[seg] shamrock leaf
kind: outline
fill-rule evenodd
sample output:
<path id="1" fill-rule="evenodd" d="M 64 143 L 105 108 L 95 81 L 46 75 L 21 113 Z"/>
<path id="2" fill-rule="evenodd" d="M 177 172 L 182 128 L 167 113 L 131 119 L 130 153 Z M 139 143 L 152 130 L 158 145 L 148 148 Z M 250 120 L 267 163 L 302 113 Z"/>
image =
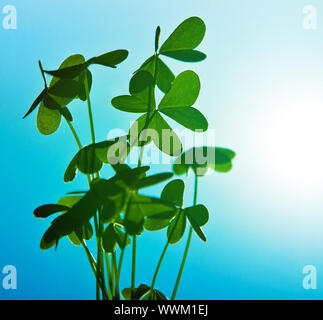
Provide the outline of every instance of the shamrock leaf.
<path id="1" fill-rule="evenodd" d="M 231 150 L 223 148 L 215 147 L 205 147 L 199 147 L 193 148 L 185 152 L 179 157 L 175 161 L 173 167 L 174 172 L 178 175 L 187 174 L 190 168 L 199 176 L 204 176 L 209 169 L 219 172 L 227 172 L 231 170 L 232 166 L 232 160 L 235 156 L 235 152 Z"/>

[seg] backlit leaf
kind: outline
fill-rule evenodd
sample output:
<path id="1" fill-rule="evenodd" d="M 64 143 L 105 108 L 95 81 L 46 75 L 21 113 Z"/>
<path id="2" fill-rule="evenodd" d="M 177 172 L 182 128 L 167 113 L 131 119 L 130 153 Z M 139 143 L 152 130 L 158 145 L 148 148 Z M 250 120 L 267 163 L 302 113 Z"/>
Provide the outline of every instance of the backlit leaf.
<path id="1" fill-rule="evenodd" d="M 186 218 L 185 214 L 183 210 L 181 210 L 175 217 L 171 222 L 168 228 L 167 233 L 167 237 L 170 244 L 174 244 L 178 242 L 182 237 L 184 234 L 186 226 Z"/>
<path id="2" fill-rule="evenodd" d="M 181 107 L 177 108 L 164 108 L 159 111 L 161 112 L 174 120 L 183 126 L 193 131 L 200 130 L 203 132 L 207 130 L 208 128 L 208 122 L 207 120 L 201 112 L 196 109 L 192 107 Z"/>
<path id="3" fill-rule="evenodd" d="M 164 52 L 184 50 L 191 50 L 195 48 L 200 44 L 204 37 L 206 29 L 206 27 L 202 19 L 195 17 L 190 17 L 181 23 L 169 37 L 160 48 L 159 52 L 163 54 Z"/>
<path id="4" fill-rule="evenodd" d="M 194 72 L 190 70 L 187 70 L 178 75 L 172 83 L 171 89 L 169 91 L 163 98 L 160 103 L 157 109 L 161 110 L 166 108 L 170 108 L 189 107 L 193 105 L 197 99 L 200 91 L 200 81 L 198 75 Z"/>
<path id="5" fill-rule="evenodd" d="M 38 110 L 37 117 L 37 128 L 40 133 L 44 135 L 49 135 L 54 133 L 59 128 L 61 120 L 61 114 L 59 110 L 53 110 L 49 109 L 44 106 L 43 102 L 41 102 L 41 103 Z"/>
<path id="6" fill-rule="evenodd" d="M 115 68 L 117 64 L 119 64 L 123 61 L 128 57 L 128 51 L 126 50 L 115 50 L 90 59 L 91 60 L 88 60 L 87 64 L 97 64 L 109 67 Z"/>
<path id="7" fill-rule="evenodd" d="M 53 214 L 64 211 L 66 211 L 70 208 L 67 206 L 66 206 L 55 204 L 46 204 L 48 205 L 43 205 L 39 207 L 34 210 L 34 216 L 38 218 L 45 218 Z"/>
<path id="8" fill-rule="evenodd" d="M 182 208 L 183 202 L 184 193 L 185 185 L 183 181 L 184 180 L 177 179 L 168 183 L 164 188 L 161 194 L 161 199 L 174 204 L 175 205 Z"/>
<path id="9" fill-rule="evenodd" d="M 173 167 L 175 174 L 179 175 L 187 173 L 191 167 L 197 175 L 201 176 L 205 175 L 209 168 L 218 172 L 227 172 L 231 170 L 232 166 L 232 160 L 235 156 L 235 154 L 232 150 L 223 148 L 215 147 L 208 147 L 199 147 L 193 148 L 185 152 L 179 157 L 175 161 Z"/>
<path id="10" fill-rule="evenodd" d="M 151 138 L 156 146 L 162 151 L 167 154 L 171 156 L 175 156 L 179 155 L 182 151 L 182 145 L 180 140 L 177 135 L 159 113 L 156 113 L 149 125 L 149 129 L 153 129 L 151 136 Z"/>
<path id="11" fill-rule="evenodd" d="M 179 60 L 185 62 L 198 62 L 204 60 L 206 57 L 207 56 L 203 53 L 199 51 L 195 50 L 178 50 L 180 51 L 175 51 L 163 52 L 163 55 Z"/>

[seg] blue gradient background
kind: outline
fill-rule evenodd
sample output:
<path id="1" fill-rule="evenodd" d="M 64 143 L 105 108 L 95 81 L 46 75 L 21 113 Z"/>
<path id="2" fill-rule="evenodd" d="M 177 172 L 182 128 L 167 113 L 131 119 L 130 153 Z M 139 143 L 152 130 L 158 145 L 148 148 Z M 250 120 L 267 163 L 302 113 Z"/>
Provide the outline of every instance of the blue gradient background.
<path id="1" fill-rule="evenodd" d="M 86 180 L 79 175 L 73 185 L 64 184 L 62 178 L 65 168 L 77 149 L 65 122 L 57 133 L 48 137 L 41 136 L 35 128 L 35 113 L 23 121 L 21 117 L 42 88 L 42 81 L 37 64 L 39 58 L 48 69 L 55 69 L 64 58 L 74 53 L 81 53 L 88 58 L 114 49 L 125 48 L 131 52 L 129 58 L 115 70 L 93 67 L 94 84 L 92 94 L 97 139 L 105 139 L 109 128 L 126 128 L 135 117 L 114 110 L 109 103 L 112 97 L 126 93 L 130 74 L 152 53 L 155 27 L 161 25 L 163 41 L 184 18 L 197 15 L 207 24 L 207 34 L 200 48 L 209 55 L 206 61 L 194 65 L 168 60 L 175 74 L 189 68 L 199 73 L 203 85 L 197 107 L 208 117 L 211 128 L 215 128 L 217 145 L 231 148 L 237 152 L 233 170 L 228 174 L 209 175 L 202 180 L 198 200 L 210 209 L 211 219 L 205 230 L 208 240 L 206 245 L 194 237 L 177 298 L 184 299 L 323 299 L 322 283 L 323 279 L 322 154 L 319 150 L 323 135 L 318 124 L 322 119 L 323 85 L 323 37 L 320 19 L 323 6 L 321 1 L 311 0 L 318 10 L 318 29 L 314 31 L 302 29 L 304 0 L 265 1 L 247 0 L 156 1 L 140 0 L 106 1 L 63 0 L 49 1 L 0 1 L 0 8 L 7 4 L 15 5 L 18 13 L 18 30 L 0 30 L 0 51 L 1 169 L 0 203 L 1 211 L 0 234 L 0 269 L 9 264 L 16 266 L 18 273 L 18 290 L 5 291 L 0 285 L 0 299 L 95 299 L 94 279 L 82 248 L 73 246 L 65 239 L 61 241 L 58 250 L 40 251 L 39 241 L 49 222 L 35 219 L 31 212 L 39 205 L 56 201 L 66 192 L 86 187 Z M 138 239 L 137 283 L 149 282 L 165 241 L 165 232 L 150 233 Z M 184 248 L 186 235 L 179 245 L 169 249 L 157 281 L 158 288 L 170 297 Z M 85 103 L 74 102 L 71 106 L 77 131 L 82 130 L 81 142 L 90 143 Z M 314 265 L 318 272 L 318 290 L 304 290 L 302 286 L 304 265 Z M 129 286 L 130 269 L 124 268 L 121 287 Z M 186 204 L 191 204 L 192 182 L 188 177 Z M 125 261 L 130 261 L 129 249 Z"/>

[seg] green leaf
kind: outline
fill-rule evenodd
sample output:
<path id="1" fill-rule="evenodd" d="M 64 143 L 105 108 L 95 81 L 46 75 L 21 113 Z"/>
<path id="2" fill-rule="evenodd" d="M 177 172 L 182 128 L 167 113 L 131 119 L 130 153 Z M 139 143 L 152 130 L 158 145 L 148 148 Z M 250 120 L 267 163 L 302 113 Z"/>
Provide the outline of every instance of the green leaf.
<path id="1" fill-rule="evenodd" d="M 82 149 L 78 152 L 78 161 L 77 166 L 80 171 L 85 174 L 91 174 L 99 171 L 102 167 L 102 161 L 99 160 L 96 155 L 96 150 L 95 145 L 92 144 Z"/>
<path id="2" fill-rule="evenodd" d="M 57 203 L 59 205 L 63 206 L 72 207 L 84 197 L 82 196 L 65 196 L 67 197 L 60 198 Z"/>
<path id="3" fill-rule="evenodd" d="M 201 240 L 206 241 L 206 238 L 203 232 L 200 228 L 202 226 L 206 224 L 209 218 L 209 214 L 207 209 L 205 206 L 201 205 L 197 205 L 192 207 L 186 208 L 184 212 L 188 219 L 193 229 L 200 238 Z"/>
<path id="4" fill-rule="evenodd" d="M 78 82 L 72 79 L 61 79 L 58 81 L 53 85 L 49 87 L 47 93 L 56 96 L 65 98 L 69 98 L 73 99 L 77 96 L 78 92 Z"/>
<path id="5" fill-rule="evenodd" d="M 199 51 L 195 50 L 178 50 L 180 51 L 175 51 L 163 52 L 163 55 L 185 62 L 198 62 L 204 60 L 206 57 L 207 56 L 203 53 Z"/>
<path id="6" fill-rule="evenodd" d="M 187 19 L 181 23 L 164 43 L 161 47 L 159 51 L 162 55 L 165 52 L 173 51 L 186 50 L 191 50 L 195 48 L 200 44 L 204 37 L 206 29 L 206 27 L 202 19 L 196 17 L 192 17 Z"/>
<path id="7" fill-rule="evenodd" d="M 178 108 L 165 108 L 160 110 L 160 113 L 161 112 L 174 120 L 183 126 L 193 131 L 199 130 L 206 131 L 208 128 L 208 122 L 207 120 L 201 112 L 196 109 L 192 107 L 182 107 Z"/>
<path id="8" fill-rule="evenodd" d="M 197 175 L 201 176 L 205 175 L 209 168 L 218 172 L 227 172 L 231 170 L 232 166 L 232 160 L 235 156 L 235 153 L 231 150 L 223 148 L 215 147 L 205 147 L 201 147 L 193 148 L 185 152 L 179 157 L 175 161 L 173 167 L 175 174 L 179 175 L 187 173 L 191 167 Z"/>
<path id="9" fill-rule="evenodd" d="M 86 146 L 77 152 L 77 153 L 73 158 L 67 168 L 64 175 L 64 182 L 70 182 L 75 178 L 77 169 L 79 169 L 82 173 L 87 174 L 91 174 L 99 171 L 102 167 L 102 163 L 110 163 L 114 164 L 122 161 L 126 159 L 128 152 L 129 147 L 126 140 L 126 136 L 100 142 Z M 119 154 L 124 150 L 123 155 Z"/>
<path id="10" fill-rule="evenodd" d="M 162 173 L 153 175 L 146 177 L 143 178 L 137 181 L 136 182 L 136 183 L 132 185 L 133 189 L 137 190 L 140 189 L 154 185 L 158 184 L 165 181 L 169 179 L 173 176 L 173 173 L 168 172 L 166 173 Z"/>
<path id="11" fill-rule="evenodd" d="M 87 64 L 97 64 L 109 67 L 116 68 L 116 65 L 119 64 L 127 58 L 129 54 L 127 50 L 115 50 L 90 59 L 91 60 L 88 60 Z"/>
<path id="12" fill-rule="evenodd" d="M 182 207 L 183 203 L 185 185 L 182 179 L 177 179 L 168 183 L 164 188 L 161 194 L 161 199 L 174 204 L 175 205 L 179 207 Z"/>
<path id="13" fill-rule="evenodd" d="M 84 77 L 81 76 L 85 74 L 83 70 L 79 75 L 73 78 L 68 79 L 62 79 L 57 77 L 53 77 L 50 83 L 48 91 L 52 91 L 48 97 L 47 95 L 47 101 L 46 103 L 48 108 L 55 109 L 63 108 L 75 99 L 79 94 L 80 87 L 80 83 L 84 84 Z M 72 67 L 77 65 L 84 64 L 85 60 L 84 56 L 79 54 L 75 54 L 70 56 L 63 61 L 59 68 L 59 69 L 64 69 L 68 67 Z M 69 92 L 65 92 L 67 91 L 63 89 L 66 83 L 66 88 L 70 88 L 72 90 Z M 52 88 L 57 86 L 61 90 L 54 89 L 54 93 Z"/>
<path id="14" fill-rule="evenodd" d="M 38 110 L 37 119 L 37 128 L 40 133 L 44 135 L 48 135 L 52 134 L 57 131 L 60 125 L 61 119 L 61 114 L 59 110 L 53 110 L 49 109 L 44 106 L 43 102 L 41 102 L 41 103 Z"/>
<path id="15" fill-rule="evenodd" d="M 70 234 L 67 236 L 71 243 L 75 245 L 75 246 L 79 246 L 81 243 L 80 239 L 83 240 L 90 240 L 93 236 L 93 229 L 90 223 L 90 222 L 87 221 L 87 222 L 83 224 L 83 226 L 76 231 L 74 231 Z"/>
<path id="16" fill-rule="evenodd" d="M 155 289 L 154 289 L 150 291 L 149 292 L 149 293 L 144 296 L 142 300 L 168 300 L 164 294 L 159 291 Z"/>
<path id="17" fill-rule="evenodd" d="M 48 205 L 43 205 L 39 207 L 34 210 L 34 216 L 37 218 L 45 218 L 53 214 L 64 211 L 66 211 L 70 208 L 67 206 L 60 205 L 54 204 L 46 204 Z"/>
<path id="18" fill-rule="evenodd" d="M 130 245 L 130 239 L 121 229 L 118 225 L 114 224 L 114 228 L 116 236 L 116 239 L 119 246 L 122 249 L 126 246 Z"/>
<path id="19" fill-rule="evenodd" d="M 117 238 L 113 224 L 109 224 L 105 230 L 104 230 L 102 242 L 103 248 L 106 253 L 111 253 L 115 252 L 117 244 Z"/>
<path id="20" fill-rule="evenodd" d="M 185 213 L 189 220 L 194 220 L 196 224 L 200 227 L 204 226 L 208 221 L 209 219 L 209 213 L 207 209 L 204 205 L 197 205 L 191 207 L 185 208 Z"/>
<path id="21" fill-rule="evenodd" d="M 144 218 L 147 217 L 149 218 L 165 213 L 173 212 L 176 208 L 171 204 L 165 202 L 160 199 L 141 195 L 134 194 L 128 205 L 128 214 L 125 220 L 125 226 L 127 230 L 130 235 L 134 235 L 141 232 L 144 222 Z"/>
<path id="22" fill-rule="evenodd" d="M 133 294 L 132 293 L 132 289 L 130 288 L 126 288 L 122 290 L 122 293 L 121 293 L 124 300 L 140 300 L 150 289 L 150 287 L 144 284 L 141 284 L 139 287 L 134 289 Z"/>
<path id="23" fill-rule="evenodd" d="M 175 78 L 174 74 L 173 73 L 165 63 L 158 57 L 157 60 L 158 61 L 157 70 L 156 83 L 158 87 L 162 92 L 166 93 L 170 90 L 172 82 Z M 156 58 L 153 56 L 148 59 L 144 63 L 140 68 L 139 70 L 143 70 L 148 71 L 153 77 L 155 73 L 156 62 Z"/>
<path id="24" fill-rule="evenodd" d="M 186 218 L 185 214 L 183 210 L 180 210 L 180 211 L 171 222 L 168 228 L 167 233 L 167 237 L 170 244 L 174 244 L 177 243 L 181 239 L 184 234 L 186 226 Z"/>
<path id="25" fill-rule="evenodd" d="M 153 216 L 146 219 L 145 220 L 144 224 L 144 228 L 149 231 L 157 231 L 167 227 L 170 223 L 171 220 L 173 219 L 177 212 L 177 209 L 174 210 L 166 212 L 163 212 L 159 214 L 153 215 Z"/>
<path id="26" fill-rule="evenodd" d="M 148 107 L 147 103 L 138 98 L 134 96 L 127 95 L 123 95 L 113 98 L 111 101 L 112 106 L 121 111 L 135 113 L 142 113 L 147 112 L 148 108 Z"/>
<path id="27" fill-rule="evenodd" d="M 175 156 L 179 155 L 182 151 L 182 145 L 180 140 L 177 135 L 172 129 L 167 122 L 163 119 L 161 115 L 157 112 L 154 116 L 149 125 L 149 129 L 153 129 L 154 131 L 149 130 L 147 131 L 156 146 L 162 151 L 167 154 L 171 156 Z"/>
<path id="28" fill-rule="evenodd" d="M 158 107 L 158 111 L 166 108 L 170 108 L 189 107 L 193 105 L 197 99 L 200 91 L 200 81 L 198 76 L 194 71 L 188 70 L 179 74 L 175 79 L 172 84 L 171 88 L 167 94 L 165 94 Z"/>
<path id="29" fill-rule="evenodd" d="M 147 114 L 144 114 L 138 118 L 131 126 L 128 133 L 130 145 L 137 146 L 143 146 L 149 144 L 151 141 L 151 136 L 147 134 L 147 130 L 143 130 L 146 124 L 147 118 Z"/>
<path id="30" fill-rule="evenodd" d="M 129 86 L 129 91 L 131 95 L 139 99 L 144 102 L 147 106 L 147 111 L 149 104 L 151 109 L 155 109 L 156 104 L 155 101 L 155 97 L 153 88 L 154 82 L 153 76 L 152 76 L 150 72 L 142 70 L 141 70 L 136 73 L 133 76 L 130 81 Z"/>
<path id="31" fill-rule="evenodd" d="M 90 93 L 92 86 L 92 76 L 91 72 L 87 69 L 86 69 L 82 71 L 78 78 L 78 96 L 80 100 L 85 101 L 86 101 L 86 91 L 85 80 L 86 80 L 85 76 L 87 76 L 88 86 L 89 93 Z"/>
<path id="32" fill-rule="evenodd" d="M 51 71 L 45 70 L 44 69 L 45 73 L 46 73 L 58 78 L 68 79 L 72 79 L 80 75 L 81 72 L 86 68 L 86 64 L 85 63 L 81 63 L 79 64 L 73 65 L 65 68 L 61 68 L 56 70 Z"/>
<path id="33" fill-rule="evenodd" d="M 27 117 L 32 111 L 36 109 L 43 99 L 46 94 L 46 89 L 44 89 L 38 96 L 33 103 L 27 112 L 23 117 L 23 119 Z"/>
<path id="34" fill-rule="evenodd" d="M 73 120 L 73 118 L 68 108 L 66 107 L 62 107 L 64 108 L 60 108 L 59 111 L 64 118 L 68 121 L 72 122 Z"/>

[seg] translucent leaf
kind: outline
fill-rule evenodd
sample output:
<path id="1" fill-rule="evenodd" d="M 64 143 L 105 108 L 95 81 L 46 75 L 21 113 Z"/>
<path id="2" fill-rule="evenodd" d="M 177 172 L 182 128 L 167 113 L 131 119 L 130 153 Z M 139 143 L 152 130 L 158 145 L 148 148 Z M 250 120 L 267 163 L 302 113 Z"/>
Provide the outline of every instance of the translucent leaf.
<path id="1" fill-rule="evenodd" d="M 134 184 L 132 186 L 134 190 L 140 189 L 154 185 L 158 184 L 165 181 L 169 179 L 173 176 L 173 173 L 166 172 L 168 173 L 162 173 L 149 176 L 139 180 Z"/>
<path id="2" fill-rule="evenodd" d="M 194 71 L 188 70 L 179 74 L 172 83 L 171 89 L 169 91 L 163 98 L 158 107 L 158 111 L 166 108 L 170 108 L 189 107 L 193 105 L 197 99 L 200 91 L 200 81 L 198 76 Z"/>
<path id="3" fill-rule="evenodd" d="M 171 220 L 173 219 L 177 212 L 177 209 L 174 210 L 160 213 L 146 219 L 145 220 L 144 224 L 144 228 L 149 231 L 157 231 L 167 227 L 170 223 Z"/>
<path id="4" fill-rule="evenodd" d="M 117 244 L 117 237 L 114 228 L 113 224 L 109 224 L 105 230 L 104 230 L 102 242 L 103 248 L 106 253 L 111 253 L 115 252 Z"/>
<path id="5" fill-rule="evenodd" d="M 52 134 L 57 131 L 60 125 L 61 119 L 61 114 L 59 110 L 53 110 L 49 109 L 44 106 L 43 102 L 41 102 L 41 103 L 38 110 L 36 123 L 37 121 L 37 128 L 40 133 L 44 135 L 48 135 Z"/>
<path id="6" fill-rule="evenodd" d="M 81 243 L 80 239 L 83 240 L 90 240 L 93 236 L 93 229 L 90 223 L 91 222 L 86 222 L 85 224 L 75 232 L 75 231 L 68 235 L 68 240 L 69 238 L 70 242 L 76 246 L 79 246 Z"/>
<path id="7" fill-rule="evenodd" d="M 70 98 L 72 99 L 76 97 L 78 93 L 78 82 L 72 79 L 61 79 L 58 81 L 53 85 L 49 87 L 47 93 L 56 96 L 66 98 Z"/>
<path id="8" fill-rule="evenodd" d="M 201 112 L 196 109 L 192 107 L 181 107 L 177 108 L 164 108 L 159 111 L 161 112 L 174 120 L 183 126 L 193 131 L 200 130 L 204 132 L 208 129 L 208 122 L 207 120 Z"/>
<path id="9" fill-rule="evenodd" d="M 205 147 L 201 147 L 193 148 L 185 152 L 179 157 L 175 161 L 173 167 L 175 174 L 179 175 L 187 173 L 191 167 L 198 176 L 203 176 L 210 169 L 220 172 L 227 172 L 231 170 L 232 166 L 232 160 L 235 156 L 235 153 L 231 150 L 223 148 L 215 147 Z"/>
<path id="10" fill-rule="evenodd" d="M 172 81 L 176 78 L 175 77 L 173 73 L 165 63 L 159 58 L 157 59 L 158 63 L 157 70 L 156 83 L 158 87 L 162 92 L 166 93 L 170 90 Z M 141 66 L 140 70 L 145 70 L 149 72 L 153 77 L 155 73 L 156 59 L 152 56 Z"/>
<path id="11" fill-rule="evenodd" d="M 133 294 L 131 288 L 126 288 L 122 290 L 122 293 L 121 293 L 124 300 L 140 300 L 150 289 L 150 287 L 144 284 L 141 284 L 139 287 L 134 289 Z"/>
<path id="12" fill-rule="evenodd" d="M 80 64 L 78 64 L 64 68 L 62 68 L 55 70 L 51 71 L 45 70 L 46 73 L 58 78 L 71 79 L 72 79 L 80 75 L 81 72 L 86 68 L 86 64 L 82 63 Z"/>
<path id="13" fill-rule="evenodd" d="M 164 294 L 159 291 L 155 289 L 154 289 L 150 291 L 149 290 L 148 294 L 145 295 L 142 300 L 168 300 Z"/>
<path id="14" fill-rule="evenodd" d="M 151 136 L 147 134 L 146 130 L 143 131 L 144 126 L 145 127 L 147 119 L 147 114 L 144 114 L 138 118 L 131 126 L 128 132 L 130 145 L 137 146 L 143 146 L 149 144 L 151 141 Z"/>
<path id="15" fill-rule="evenodd" d="M 207 209 L 204 205 L 197 205 L 191 207 L 185 208 L 185 213 L 189 220 L 194 220 L 198 226 L 202 227 L 203 226 L 208 222 L 209 218 L 209 213 Z"/>
<path id="16" fill-rule="evenodd" d="M 53 214 L 64 211 L 66 211 L 70 208 L 67 206 L 60 205 L 54 204 L 46 204 L 48 205 L 43 205 L 39 207 L 34 210 L 34 216 L 38 218 L 45 218 Z"/>
<path id="17" fill-rule="evenodd" d="M 23 119 L 27 117 L 32 111 L 36 109 L 43 99 L 46 94 L 46 89 L 44 89 L 38 96 L 32 104 L 31 106 L 27 112 L 23 117 Z"/>
<path id="18" fill-rule="evenodd" d="M 183 210 L 181 210 L 175 217 L 171 222 L 168 228 L 167 233 L 167 237 L 170 244 L 174 244 L 178 242 L 182 237 L 184 234 L 186 226 L 186 218 L 185 214 Z"/>
<path id="19" fill-rule="evenodd" d="M 84 197 L 80 196 L 65 196 L 67 197 L 60 198 L 57 203 L 58 204 L 63 206 L 72 207 L 79 201 Z"/>
<path id="20" fill-rule="evenodd" d="M 148 111 L 148 107 L 147 103 L 136 97 L 128 95 L 123 95 L 113 98 L 111 101 L 112 106 L 121 111 L 135 113 L 143 113 Z"/>
<path id="21" fill-rule="evenodd" d="M 195 50 L 178 50 L 180 51 L 175 51 L 163 52 L 163 55 L 179 60 L 185 62 L 198 62 L 204 60 L 206 57 L 207 56 L 203 53 L 199 51 Z"/>
<path id="22" fill-rule="evenodd" d="M 87 79 L 88 83 L 87 82 L 89 93 L 90 93 L 92 86 L 92 76 L 91 72 L 87 69 L 82 71 L 78 78 L 78 96 L 80 100 L 85 101 L 86 99 L 86 92 L 85 79 L 86 81 L 85 75 L 87 75 Z"/>
<path id="23" fill-rule="evenodd" d="M 64 118 L 68 121 L 72 122 L 73 120 L 73 118 L 68 108 L 66 107 L 62 107 L 64 108 L 60 108 L 59 111 Z"/>
<path id="24" fill-rule="evenodd" d="M 182 145 L 180 140 L 177 135 L 172 129 L 167 122 L 163 119 L 161 115 L 157 112 L 151 121 L 149 125 L 149 129 L 155 130 L 151 132 L 151 138 L 156 146 L 162 151 L 167 154 L 171 156 L 175 156 L 179 155 L 182 151 Z"/>
<path id="25" fill-rule="evenodd" d="M 164 188 L 161 194 L 161 199 L 174 204 L 175 205 L 179 207 L 182 207 L 183 203 L 185 185 L 182 179 L 177 179 L 168 183 Z"/>
<path id="26" fill-rule="evenodd" d="M 71 161 L 66 170 L 64 176 L 64 182 L 70 182 L 75 178 L 77 169 L 79 169 L 82 173 L 87 174 L 91 174 L 99 171 L 102 167 L 102 162 L 107 163 L 116 163 L 121 162 L 127 158 L 128 152 L 129 147 L 126 140 L 126 137 L 117 138 L 96 143 L 87 146 L 78 151 Z M 125 150 L 122 155 L 120 154 L 122 150 Z"/>
<path id="27" fill-rule="evenodd" d="M 128 56 L 128 51 L 126 50 L 115 50 L 90 59 L 91 60 L 88 60 L 87 64 L 97 64 L 109 67 L 115 68 L 117 64 L 118 64 L 125 60 Z"/>
<path id="28" fill-rule="evenodd" d="M 200 44 L 204 37 L 206 29 L 206 27 L 202 19 L 195 17 L 191 17 L 182 22 L 169 37 L 164 43 L 161 47 L 159 51 L 161 53 L 172 51 L 187 50 L 191 50 L 195 48 Z"/>

